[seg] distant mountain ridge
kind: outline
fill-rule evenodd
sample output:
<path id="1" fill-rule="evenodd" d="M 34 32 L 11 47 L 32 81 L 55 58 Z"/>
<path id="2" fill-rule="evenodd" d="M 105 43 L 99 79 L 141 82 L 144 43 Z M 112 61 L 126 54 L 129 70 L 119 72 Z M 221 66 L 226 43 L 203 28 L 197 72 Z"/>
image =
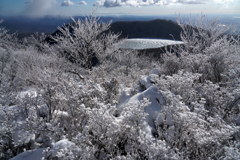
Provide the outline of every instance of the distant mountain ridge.
<path id="1" fill-rule="evenodd" d="M 170 20 L 156 19 L 157 20 L 143 21 L 120 21 L 112 23 L 108 32 L 119 33 L 121 34 L 119 38 L 139 38 L 158 39 L 180 40 L 182 40 L 181 39 L 180 35 L 182 31 L 182 30 L 180 26 L 175 22 Z M 60 31 L 58 30 L 57 30 L 51 34 L 53 37 L 57 35 L 61 35 Z M 51 44 L 55 42 L 49 37 L 47 37 L 46 41 Z"/>
<path id="2" fill-rule="evenodd" d="M 179 33 L 179 29 L 180 29 L 174 21 L 177 19 L 176 15 L 150 16 L 138 16 L 125 15 L 121 16 L 106 16 L 100 17 L 102 22 L 113 21 L 111 29 L 115 32 L 122 32 L 122 37 L 135 38 L 160 38 L 173 40 L 173 38 L 168 34 L 172 34 L 176 40 L 180 40 Z M 26 17 L 22 16 L 8 17 L 0 15 L 0 20 L 3 18 L 4 22 L 0 24 L 0 27 L 4 27 L 10 31 L 11 33 L 16 32 L 18 33 L 19 37 L 25 37 L 30 35 L 36 32 L 50 34 L 54 32 L 58 26 L 62 26 L 63 24 L 67 24 L 72 22 L 71 17 L 51 16 L 47 16 L 36 18 Z M 240 26 L 239 15 L 219 15 L 217 16 L 219 19 L 221 24 L 227 25 L 231 25 L 235 26 L 238 32 L 233 34 L 240 35 Z M 86 16 L 76 16 L 72 18 L 81 19 Z M 163 31 L 160 34 L 159 28 Z M 209 15 L 211 19 L 212 18 L 217 19 L 213 17 Z M 169 27 L 165 27 L 163 26 L 171 26 Z M 182 18 L 188 18 L 187 16 L 185 17 Z"/>
<path id="3" fill-rule="evenodd" d="M 181 27 L 175 22 L 174 22 L 170 20 L 156 19 L 157 20 L 145 21 L 125 21 L 115 22 L 111 24 L 110 32 L 111 31 L 115 33 L 121 33 L 121 38 L 147 38 L 164 39 L 177 40 L 181 40 L 180 35 L 182 31 Z"/>
<path id="4" fill-rule="evenodd" d="M 71 17 L 50 16 L 46 16 L 37 18 L 25 17 L 24 16 L 6 17 L 0 15 L 0 19 L 4 20 L 4 21 L 0 26 L 5 27 L 11 32 L 16 32 L 19 34 L 31 34 L 37 32 L 41 33 L 42 32 L 49 34 L 50 33 L 54 32 L 58 26 L 61 26 L 65 24 L 71 23 L 72 21 Z M 153 20 L 158 18 L 165 19 L 174 19 L 174 17 L 168 16 L 167 17 L 163 16 L 159 17 L 159 16 L 110 16 L 104 16 L 99 18 L 102 22 L 106 22 L 113 21 L 111 22 L 124 21 L 146 21 Z M 81 19 L 85 18 L 85 16 L 75 16 L 74 19 Z"/>

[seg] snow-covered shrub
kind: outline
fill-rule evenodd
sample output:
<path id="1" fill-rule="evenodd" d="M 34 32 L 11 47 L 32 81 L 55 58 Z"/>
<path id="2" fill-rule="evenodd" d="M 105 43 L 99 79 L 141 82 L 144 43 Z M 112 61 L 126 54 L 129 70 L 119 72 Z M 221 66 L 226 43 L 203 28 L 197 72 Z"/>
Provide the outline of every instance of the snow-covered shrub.
<path id="1" fill-rule="evenodd" d="M 144 106 L 148 104 L 147 100 L 135 104 L 125 107 L 119 116 L 116 117 L 115 114 L 116 107 L 108 105 L 101 104 L 100 108 L 86 108 L 83 104 L 82 107 L 85 111 L 87 117 L 88 117 L 85 125 L 82 131 L 79 131 L 78 136 L 71 138 L 77 147 L 79 152 L 75 152 L 75 153 L 64 150 L 60 151 L 61 153 L 57 157 L 61 159 L 70 159 L 66 157 L 71 157 L 75 159 L 118 159 L 119 157 L 123 158 L 140 159 L 144 157 L 148 159 L 178 159 L 178 155 L 169 149 L 167 147 L 164 142 L 159 140 L 155 140 L 149 133 L 150 131 L 147 124 L 145 123 L 146 113 L 144 113 Z M 50 149 L 48 153 L 51 155 L 53 149 Z M 65 157 L 61 157 L 61 155 L 65 155 Z M 71 151 L 75 150 L 72 147 Z"/>
<path id="2" fill-rule="evenodd" d="M 202 80 L 210 80 L 214 83 L 216 83 L 224 81 L 224 76 L 228 71 L 230 69 L 229 66 L 232 66 L 232 62 L 228 61 L 230 56 L 238 54 L 237 47 L 239 50 L 239 39 L 236 38 L 236 36 L 231 36 L 229 33 L 230 27 L 224 27 L 216 20 L 207 19 L 205 16 L 201 16 L 198 20 L 191 20 L 187 22 L 184 20 L 179 20 L 179 24 L 183 30 L 181 37 L 184 44 L 174 47 L 174 51 L 179 55 L 177 58 L 176 53 L 171 53 L 163 57 L 164 61 L 162 68 L 163 73 L 168 74 L 173 74 L 182 69 L 187 70 L 191 72 L 198 73 L 202 73 Z"/>
<path id="3" fill-rule="evenodd" d="M 181 68 L 180 69 L 181 65 L 179 61 L 176 57 L 171 55 L 172 56 L 166 56 L 166 55 L 162 58 L 164 59 L 163 70 L 162 72 L 165 74 L 170 75 L 177 73 Z"/>
<path id="4" fill-rule="evenodd" d="M 221 118 L 217 117 L 205 116 L 207 112 L 204 107 L 201 103 L 197 104 L 194 111 L 190 111 L 189 107 L 184 104 L 181 99 L 181 96 L 177 96 L 168 91 L 163 91 L 164 95 L 166 96 L 166 100 L 167 104 L 163 108 L 159 114 L 159 117 L 156 122 L 158 133 L 159 138 L 166 140 L 166 143 L 179 152 L 183 155 L 184 159 L 214 159 L 218 157 L 222 156 L 224 148 L 225 143 L 230 140 L 234 132 L 236 132 L 235 128 L 230 125 L 226 124 Z"/>
<path id="5" fill-rule="evenodd" d="M 67 58 L 71 62 L 77 63 L 86 68 L 91 68 L 95 65 L 103 62 L 106 57 L 113 53 L 116 49 L 114 45 L 117 41 L 119 35 L 111 33 L 112 32 L 107 32 L 110 26 L 110 23 L 105 23 L 101 22 L 99 17 L 90 16 L 83 19 L 73 20 L 73 23 L 58 28 L 59 33 L 55 36 L 51 36 L 53 43 L 56 43 L 54 47 L 59 54 L 63 57 Z"/>
<path id="6" fill-rule="evenodd" d="M 176 74 L 171 75 L 173 76 L 163 75 L 158 79 L 157 78 L 157 83 L 160 88 L 164 90 L 168 90 L 175 94 L 176 95 L 180 95 L 185 103 L 185 104 L 189 104 L 192 102 L 196 101 L 200 98 L 197 91 L 194 86 L 198 83 L 198 80 L 201 75 L 202 74 L 195 73 L 185 72 L 182 70 L 181 70 Z"/>
<path id="7" fill-rule="evenodd" d="M 47 36 L 46 34 L 42 33 L 34 33 L 34 34 L 28 37 L 24 37 L 22 41 L 21 42 L 23 48 L 26 47 L 26 48 L 29 47 L 33 47 L 37 50 L 46 54 L 52 54 L 51 52 L 50 45 L 46 42 Z M 49 52 L 51 53 L 48 53 Z"/>
<path id="8" fill-rule="evenodd" d="M 182 36 L 187 40 L 194 37 L 195 42 L 184 48 L 179 48 L 180 57 L 168 55 L 164 59 L 163 63 L 158 64 L 138 57 L 129 51 L 115 49 L 113 45 L 118 36 L 104 32 L 108 29 L 109 24 L 101 23 L 98 18 L 90 17 L 84 20 L 75 21 L 71 24 L 59 29 L 63 33 L 55 37 L 56 43 L 53 47 L 45 48 L 41 38 L 33 40 L 31 44 L 25 46 L 17 45 L 19 49 L 0 47 L 1 76 L 0 119 L 1 124 L 0 131 L 0 159 L 18 158 L 61 159 L 115 159 L 148 159 L 152 160 L 165 159 L 239 159 L 239 114 L 240 94 L 239 77 L 240 73 L 239 48 L 239 43 L 236 39 L 228 37 L 213 29 L 208 31 L 202 27 L 187 28 Z M 69 52 L 71 57 L 76 59 L 78 63 L 71 63 L 64 58 L 60 58 L 54 54 L 55 50 L 65 58 Z M 100 60 L 101 65 L 91 68 L 92 64 L 89 60 L 95 56 Z M 80 54 L 86 54 L 82 58 Z M 155 68 L 149 72 L 151 67 Z"/>
<path id="9" fill-rule="evenodd" d="M 178 23 L 181 27 L 183 31 L 181 34 L 181 39 L 184 43 L 182 44 L 184 45 L 183 50 L 188 52 L 190 54 L 207 53 L 208 48 L 219 41 L 221 41 L 227 39 L 227 35 L 226 35 L 230 28 L 226 26 L 222 26 L 218 20 L 214 19 L 209 19 L 204 15 L 200 15 L 200 17 L 194 19 L 194 20 L 190 18 L 188 20 L 179 18 Z"/>
<path id="10" fill-rule="evenodd" d="M 35 113 L 33 108 L 26 108 L 22 106 L 3 106 L 1 107 L 1 111 L 0 113 L 1 117 L 0 121 L 2 125 L 0 129 L 0 133 L 1 133 L 0 139 L 1 143 L 0 148 L 1 155 L 0 156 L 1 159 L 7 159 L 26 150 L 32 149 L 31 148 L 35 139 L 35 135 L 33 131 L 31 130 L 28 122 Z"/>
<path id="11" fill-rule="evenodd" d="M 10 59 L 10 51 L 5 49 L 1 47 L 0 48 L 0 74 L 1 72 L 0 77 L 0 84 L 1 86 L 5 86 L 6 82 L 7 84 L 5 77 L 5 73 L 7 69 L 8 64 Z"/>
<path id="12" fill-rule="evenodd" d="M 239 142 L 235 142 L 233 145 L 224 147 L 225 153 L 225 155 L 221 158 L 224 160 L 230 160 L 234 159 L 235 160 L 240 159 L 240 144 Z"/>
<path id="13" fill-rule="evenodd" d="M 184 102 L 189 106 L 195 101 L 199 101 L 204 97 L 205 104 L 205 108 L 209 111 L 209 115 L 219 114 L 226 119 L 226 117 L 238 117 L 239 96 L 239 70 L 240 66 L 239 51 L 240 47 L 239 42 L 239 38 L 236 36 L 232 36 L 227 32 L 229 28 L 221 25 L 215 20 L 209 20 L 203 16 L 199 20 L 188 23 L 181 21 L 179 23 L 183 30 L 182 39 L 184 42 L 183 47 L 178 45 L 176 50 L 180 56 L 178 57 L 173 54 L 169 54 L 164 57 L 164 62 L 161 66 L 161 73 L 171 75 L 166 78 L 166 82 L 162 76 L 161 80 L 164 84 L 161 86 L 165 86 L 167 80 L 170 84 L 172 88 L 168 87 L 170 90 L 182 96 Z M 177 76 L 179 70 L 186 72 L 199 74 L 202 76 L 197 77 L 189 84 L 186 76 L 184 79 L 184 74 Z M 182 86 L 177 84 L 182 84 L 186 80 L 187 87 L 184 91 Z M 195 97 L 195 100 L 189 97 Z"/>
<path id="14" fill-rule="evenodd" d="M 10 34 L 8 30 L 4 28 L 0 27 L 0 47 L 7 49 L 10 47 L 13 47 L 11 46 L 16 45 L 17 39 L 15 34 Z M 13 46 L 16 47 L 18 46 Z M 1 21 L 0 23 L 1 25 Z"/>
<path id="15" fill-rule="evenodd" d="M 112 55 L 113 59 L 114 59 L 117 66 L 114 67 L 125 67 L 125 70 L 121 71 L 122 72 L 126 74 L 126 76 L 131 75 L 130 73 L 133 69 L 134 68 L 138 68 L 142 69 L 149 65 L 150 61 L 149 59 L 142 57 L 138 56 L 138 52 L 134 50 L 127 50 L 122 49 L 124 50 L 119 50 Z"/>
<path id="16" fill-rule="evenodd" d="M 185 72 L 185 74 L 182 70 L 175 74 L 171 76 L 162 75 L 157 81 L 158 86 L 162 89 L 165 90 L 169 90 L 173 93 L 182 97 L 182 101 L 187 105 L 188 105 L 191 110 L 194 111 L 194 104 L 197 103 L 203 103 L 204 108 L 208 110 L 208 116 L 219 115 L 223 116 L 224 115 L 227 103 L 232 99 L 231 95 L 228 92 L 230 91 L 225 88 L 220 88 L 219 84 L 215 84 L 210 81 L 207 81 L 203 83 L 201 81 L 201 74 L 197 73 Z"/>
<path id="17" fill-rule="evenodd" d="M 5 97 L 5 93 L 9 90 L 9 85 L 10 85 L 9 81 L 11 81 L 14 77 L 16 70 L 15 68 L 9 69 L 9 64 L 11 60 L 10 59 L 12 55 L 12 52 L 14 52 L 15 48 L 18 49 L 19 45 L 17 42 L 17 38 L 16 38 L 15 34 L 11 34 L 4 28 L 0 27 L 0 94 Z M 1 19 L 0 22 L 1 23 L 2 23 Z M 1 102 L 1 97 L 0 100 Z"/>
<path id="18" fill-rule="evenodd" d="M 161 139 L 166 139 L 166 142 L 182 153 L 185 159 L 214 159 L 222 157 L 222 159 L 235 159 L 239 156 L 238 147 L 233 145 L 237 140 L 234 135 L 239 134 L 239 128 L 235 126 L 238 122 L 239 114 L 239 80 L 238 75 L 240 61 L 239 57 L 239 41 L 236 39 L 226 34 L 226 28 L 218 28 L 217 24 L 215 29 L 211 24 L 209 28 L 205 25 L 197 26 L 185 24 L 182 25 L 184 31 L 182 36 L 185 47 L 179 48 L 180 58 L 173 55 L 166 57 L 161 69 L 162 76 L 155 83 L 166 93 L 170 91 L 167 95 L 173 94 L 169 101 L 166 97 L 168 104 L 170 101 L 171 107 L 168 105 L 164 106 L 159 116 L 156 126 L 158 126 L 158 133 Z M 178 107 L 186 110 L 177 111 Z M 172 62 L 177 65 L 167 65 Z M 232 157 L 228 154 L 232 152 Z M 216 23 L 215 21 L 210 23 L 208 24 Z M 186 113 L 184 118 L 184 113 Z"/>
<path id="19" fill-rule="evenodd" d="M 50 55 L 42 54 L 33 48 L 25 48 L 27 49 L 9 50 L 10 51 L 4 50 L 2 57 L 7 61 L 2 62 L 1 87 L 2 88 L 0 92 L 3 91 L 5 92 L 0 100 L 3 105 L 7 105 L 11 103 L 16 104 L 15 100 L 10 97 L 16 96 L 16 91 L 20 91 L 32 86 L 41 88 L 49 82 L 54 81 L 58 78 L 59 73 L 65 71 L 61 67 L 65 64 L 63 60 L 59 59 L 55 55 Z M 10 100 L 12 102 L 6 102 Z"/>

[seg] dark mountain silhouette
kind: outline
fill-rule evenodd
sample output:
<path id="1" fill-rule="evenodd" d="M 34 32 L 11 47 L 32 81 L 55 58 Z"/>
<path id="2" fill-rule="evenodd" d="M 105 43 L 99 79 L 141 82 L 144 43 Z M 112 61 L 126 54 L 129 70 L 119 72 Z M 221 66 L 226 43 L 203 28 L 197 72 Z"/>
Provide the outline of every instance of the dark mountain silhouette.
<path id="1" fill-rule="evenodd" d="M 121 38 L 153 38 L 160 39 L 181 40 L 180 35 L 180 34 L 182 30 L 180 26 L 177 23 L 170 20 L 166 20 L 156 19 L 158 20 L 146 21 L 128 21 L 116 22 L 112 23 L 110 30 L 115 33 L 121 33 Z"/>
<path id="2" fill-rule="evenodd" d="M 0 24 L 0 26 L 7 28 L 11 33 L 16 32 L 17 32 L 19 37 L 26 37 L 36 32 L 40 33 L 42 32 L 48 34 L 49 34 L 55 31 L 58 26 L 62 26 L 63 24 L 67 24 L 72 22 L 72 20 L 70 17 L 52 16 L 46 16 L 37 18 L 33 18 L 24 16 L 16 16 L 12 17 L 2 16 L 0 14 L 0 19 L 4 19 L 4 22 Z M 159 18 L 164 19 L 175 19 L 174 16 L 160 16 L 162 17 L 156 16 L 104 16 L 99 18 L 102 22 L 106 22 L 113 21 L 111 22 L 126 21 L 124 22 L 131 21 L 147 21 Z M 84 16 L 75 16 L 72 18 L 77 19 L 83 19 L 86 17 Z"/>
<path id="3" fill-rule="evenodd" d="M 166 20 L 156 19 L 158 20 L 144 21 L 121 21 L 112 23 L 110 29 L 108 30 L 114 33 L 121 33 L 120 38 L 147 38 L 164 39 L 177 40 L 181 40 L 180 35 L 180 34 L 182 30 L 180 26 L 177 23 L 170 20 Z M 46 40 L 49 44 L 54 44 L 54 40 L 52 40 L 49 36 Z M 61 32 L 58 30 L 51 34 L 52 36 L 61 35 Z"/>

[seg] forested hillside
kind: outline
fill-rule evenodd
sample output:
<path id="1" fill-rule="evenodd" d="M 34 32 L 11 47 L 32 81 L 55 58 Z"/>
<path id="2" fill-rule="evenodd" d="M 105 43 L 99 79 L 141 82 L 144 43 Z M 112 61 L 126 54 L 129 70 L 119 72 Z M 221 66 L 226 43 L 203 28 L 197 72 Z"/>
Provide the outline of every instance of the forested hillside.
<path id="1" fill-rule="evenodd" d="M 131 30 L 121 35 L 114 32 L 107 32 L 112 24 L 103 22 L 97 17 L 89 16 L 84 19 L 76 20 L 69 24 L 58 28 L 60 33 L 50 36 L 54 43 L 50 44 L 46 42 L 46 35 L 39 34 L 19 40 L 15 34 L 10 34 L 5 28 L 0 28 L 0 154 L 0 160 L 74 160 L 187 160 L 213 160 L 217 159 L 228 160 L 240 160 L 240 48 L 239 37 L 226 35 L 231 28 L 219 25 L 218 21 L 210 20 L 203 16 L 188 23 L 179 20 L 177 24 L 165 21 L 181 27 L 176 29 L 161 27 L 163 21 L 145 22 L 144 32 L 141 27 L 136 31 L 136 22 L 129 23 Z M 173 35 L 177 32 L 181 32 L 180 37 L 183 44 L 175 47 L 170 50 L 159 59 L 139 55 L 137 50 L 122 50 L 116 47 L 120 36 L 131 36 L 135 31 L 152 35 L 147 38 L 158 38 L 159 32 Z"/>

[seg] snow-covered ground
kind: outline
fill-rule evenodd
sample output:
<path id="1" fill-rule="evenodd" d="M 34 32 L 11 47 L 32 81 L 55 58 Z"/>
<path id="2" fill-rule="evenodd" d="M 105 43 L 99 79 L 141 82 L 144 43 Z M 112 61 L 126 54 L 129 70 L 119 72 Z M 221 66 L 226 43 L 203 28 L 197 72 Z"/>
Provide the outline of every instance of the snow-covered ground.
<path id="1" fill-rule="evenodd" d="M 14 157 L 9 160 L 41 160 L 43 157 L 43 153 L 45 148 L 41 148 L 39 149 L 31 150 L 24 152 L 20 154 L 15 157 Z"/>
<path id="2" fill-rule="evenodd" d="M 168 40 L 162 39 L 126 39 L 118 43 L 118 47 L 122 49 L 145 49 L 158 48 L 163 47 L 168 45 L 183 44 L 183 42 L 181 41 Z"/>

